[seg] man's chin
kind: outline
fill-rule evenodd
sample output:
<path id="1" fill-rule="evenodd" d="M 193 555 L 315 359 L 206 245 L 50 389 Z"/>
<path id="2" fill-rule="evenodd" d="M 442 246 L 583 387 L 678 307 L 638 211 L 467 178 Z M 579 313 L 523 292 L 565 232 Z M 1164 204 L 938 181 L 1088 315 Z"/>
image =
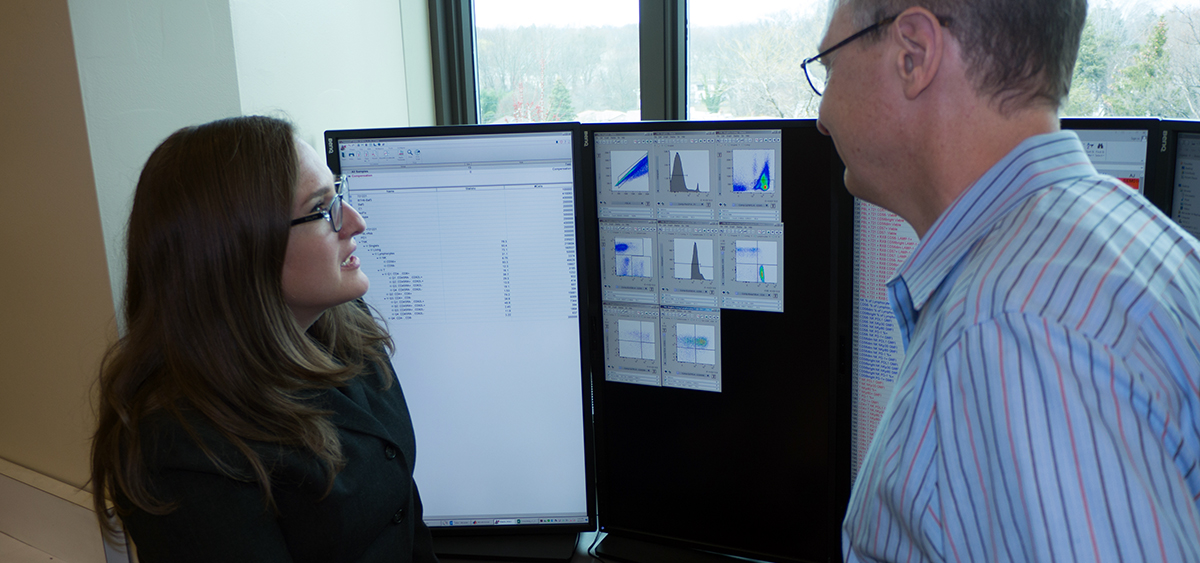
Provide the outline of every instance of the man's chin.
<path id="1" fill-rule="evenodd" d="M 876 206 L 887 209 L 883 204 L 878 196 L 882 193 L 879 188 L 870 185 L 847 169 L 844 174 L 843 179 L 846 189 L 853 197 Z"/>
<path id="2" fill-rule="evenodd" d="M 859 199 L 865 199 L 860 180 L 857 176 L 853 174 L 851 170 L 848 167 L 843 174 L 843 181 L 846 188 L 849 193 Z"/>

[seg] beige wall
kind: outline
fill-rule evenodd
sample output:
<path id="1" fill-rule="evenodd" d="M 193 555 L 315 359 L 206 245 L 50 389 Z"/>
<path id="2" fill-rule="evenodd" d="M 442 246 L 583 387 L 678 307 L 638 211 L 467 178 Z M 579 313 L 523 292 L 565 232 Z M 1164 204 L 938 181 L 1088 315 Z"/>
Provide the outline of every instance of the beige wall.
<path id="1" fill-rule="evenodd" d="M 136 181 L 145 160 L 161 140 L 180 127 L 240 114 L 240 104 L 229 0 L 68 0 L 80 84 L 99 206 L 114 303 L 119 303 L 124 281 L 124 233 Z"/>
<path id="2" fill-rule="evenodd" d="M 0 166 L 4 211 L 0 221 L 0 264 L 0 294 L 5 298 L 0 335 L 0 457 L 80 487 L 85 482 L 92 414 L 89 391 L 98 359 L 113 332 L 113 308 L 81 94 L 66 0 L 6 0 L 0 10 Z"/>
<path id="3" fill-rule="evenodd" d="M 432 124 L 432 101 L 427 123 L 409 111 L 422 106 L 409 96 L 426 88 L 432 95 L 432 85 L 421 86 L 420 75 L 432 76 L 424 0 L 340 0 L 336 2 L 312 2 L 307 6 L 294 0 L 229 0 L 232 21 L 242 112 L 256 114 L 283 113 L 297 125 L 300 136 L 316 148 L 322 147 L 324 130 Z M 409 44 L 412 37 L 425 46 L 424 68 L 407 68 L 421 63 L 407 61 L 407 53 L 423 51 Z M 406 25 L 418 21 L 420 26 Z"/>
<path id="4" fill-rule="evenodd" d="M 256 14 L 233 16 L 230 0 L 5 0 L 0 3 L 0 152 L 3 244 L 0 289 L 7 300 L 0 344 L 0 458 L 78 487 L 87 482 L 89 440 L 94 419 L 91 395 L 100 357 L 116 333 L 115 311 L 122 287 L 124 228 L 137 175 L 153 146 L 177 127 L 269 108 L 290 116 L 315 140 L 323 128 L 420 125 L 432 123 L 432 83 L 424 0 L 382 0 L 354 0 L 339 15 L 343 32 L 311 37 L 313 44 L 335 45 L 337 37 L 363 39 L 354 33 L 355 17 L 370 18 L 378 33 L 390 33 L 379 62 L 397 68 L 387 81 L 350 82 L 348 99 L 380 101 L 380 112 L 356 108 L 354 114 L 320 113 L 330 93 L 298 94 L 312 78 L 297 75 L 311 65 L 311 76 L 336 78 L 331 58 L 311 62 L 302 51 L 289 60 L 276 41 L 256 40 Z M 319 30 L 327 2 L 274 2 L 289 18 L 276 20 L 295 30 Z M 274 77 L 239 72 L 240 64 L 290 64 L 290 72 Z M 264 80 L 293 85 L 273 95 Z M 310 31 L 293 33 L 289 42 L 307 43 Z"/>

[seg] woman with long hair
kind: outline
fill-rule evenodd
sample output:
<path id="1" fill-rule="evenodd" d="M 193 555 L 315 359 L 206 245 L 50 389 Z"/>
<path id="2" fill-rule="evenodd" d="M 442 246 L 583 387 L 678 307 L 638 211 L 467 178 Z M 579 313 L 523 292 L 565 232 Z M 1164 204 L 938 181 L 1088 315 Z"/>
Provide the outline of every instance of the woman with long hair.
<path id="1" fill-rule="evenodd" d="M 110 498 L 143 561 L 435 561 L 413 474 L 415 442 L 405 400 L 390 365 L 391 339 L 360 300 L 370 285 L 355 255 L 355 236 L 365 229 L 364 219 L 343 200 L 344 192 L 314 148 L 298 139 L 290 123 L 267 117 L 240 117 L 184 128 L 171 135 L 152 153 L 139 178 L 128 228 L 123 337 L 108 351 L 101 368 L 99 419 L 91 455 L 95 505 L 102 526 L 111 530 L 104 507 Z"/>

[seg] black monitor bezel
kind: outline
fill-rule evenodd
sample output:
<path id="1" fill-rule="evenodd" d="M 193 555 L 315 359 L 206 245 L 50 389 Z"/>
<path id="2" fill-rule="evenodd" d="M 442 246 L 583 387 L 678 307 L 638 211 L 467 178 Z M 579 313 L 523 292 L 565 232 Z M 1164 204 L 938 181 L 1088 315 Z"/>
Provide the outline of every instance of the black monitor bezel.
<path id="1" fill-rule="evenodd" d="M 1162 140 L 1160 157 L 1161 165 L 1161 200 L 1151 200 L 1174 221 L 1173 206 L 1174 202 L 1175 178 L 1178 156 L 1178 138 L 1181 133 L 1200 134 L 1200 120 L 1164 119 L 1160 121 L 1162 129 Z"/>
<path id="2" fill-rule="evenodd" d="M 597 245 L 592 235 L 596 230 L 595 193 L 580 164 L 585 162 L 580 124 L 573 122 L 538 123 L 351 129 L 326 130 L 324 134 L 326 162 L 332 173 L 337 175 L 342 173 L 336 146 L 340 140 L 428 137 L 456 137 L 529 133 L 570 133 L 572 137 L 573 175 L 575 198 L 575 222 L 580 305 L 581 401 L 583 417 L 587 507 L 587 523 L 540 524 L 532 525 L 430 527 L 437 547 L 439 539 L 453 540 L 480 537 L 485 539 L 483 547 L 466 546 L 465 551 L 453 550 L 439 553 L 463 553 L 476 556 L 507 557 L 512 549 L 487 539 L 505 536 L 521 538 L 521 542 L 536 542 L 538 536 L 571 534 L 596 531 L 597 525 L 594 423 L 592 409 L 593 336 L 590 332 L 589 314 L 582 313 L 598 306 L 599 292 L 598 274 L 592 266 L 591 249 Z M 515 548 L 519 557 L 522 550 L 518 544 Z"/>
<path id="3" fill-rule="evenodd" d="M 853 198 L 845 189 L 843 182 L 844 167 L 830 140 L 827 166 L 838 213 L 831 227 L 836 247 L 828 249 L 836 257 L 837 267 L 829 274 L 834 277 L 833 286 L 844 293 L 833 298 L 837 305 L 830 310 L 829 329 L 832 333 L 831 362 L 837 366 L 831 382 L 828 400 L 835 405 L 828 438 L 834 464 L 830 469 L 826 506 L 828 531 L 824 552 L 832 561 L 840 558 L 840 528 L 850 490 L 850 401 L 851 291 L 853 252 Z M 601 546 L 602 552 L 618 558 L 647 561 L 668 557 L 673 560 L 686 561 L 707 560 L 713 553 L 775 561 L 801 561 L 781 554 L 758 551 L 751 546 L 707 542 L 695 537 L 674 537 L 605 521 L 606 496 L 610 489 L 605 457 L 611 455 L 606 446 L 606 412 L 604 367 L 601 356 L 594 379 L 596 410 L 598 501 L 602 514 L 600 529 L 607 534 Z M 798 120 L 654 121 L 584 124 L 585 166 L 592 182 L 596 179 L 594 137 L 596 133 L 753 130 L 758 129 L 808 129 L 816 132 L 816 119 Z M 601 315 L 597 310 L 592 334 L 602 340 Z M 783 199 L 794 206 L 800 193 L 785 190 Z M 606 544 L 614 544 L 613 550 L 603 551 Z M 597 342 L 594 349 L 603 350 L 603 342 Z"/>

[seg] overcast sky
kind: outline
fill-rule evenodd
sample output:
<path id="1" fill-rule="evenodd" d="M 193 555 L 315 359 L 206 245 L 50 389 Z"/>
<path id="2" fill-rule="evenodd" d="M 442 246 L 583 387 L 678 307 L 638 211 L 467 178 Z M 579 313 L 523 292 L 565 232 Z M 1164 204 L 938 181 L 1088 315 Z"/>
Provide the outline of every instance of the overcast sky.
<path id="1" fill-rule="evenodd" d="M 618 26 L 636 23 L 638 16 L 638 0 L 609 0 L 605 2 L 585 2 L 569 0 L 474 0 L 477 24 L 481 27 L 516 27 L 532 25 L 545 26 Z M 691 25 L 704 27 L 752 22 L 765 15 L 781 11 L 809 13 L 827 4 L 827 0 L 743 0 L 737 3 L 726 0 L 688 0 Z M 1092 4 L 1131 5 L 1141 2 L 1160 13 L 1177 5 L 1186 8 L 1200 7 L 1200 0 L 1094 0 Z"/>

